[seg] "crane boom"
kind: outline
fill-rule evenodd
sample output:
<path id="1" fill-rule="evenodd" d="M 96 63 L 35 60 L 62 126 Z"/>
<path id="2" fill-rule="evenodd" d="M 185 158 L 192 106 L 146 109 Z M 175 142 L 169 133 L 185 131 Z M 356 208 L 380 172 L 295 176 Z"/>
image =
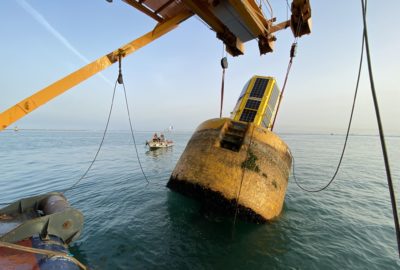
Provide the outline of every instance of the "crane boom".
<path id="1" fill-rule="evenodd" d="M 291 7 L 292 14 L 291 19 L 278 24 L 274 24 L 276 18 L 267 19 L 263 14 L 261 9 L 254 0 L 235 1 L 231 0 L 220 1 L 186 0 L 179 1 L 167 0 L 153 1 L 131 0 L 123 0 L 123 1 L 159 22 L 152 31 L 136 39 L 114 51 L 92 62 L 39 91 L 6 110 L 0 113 L 0 131 L 44 104 L 118 61 L 119 57 L 124 57 L 146 45 L 172 30 L 183 21 L 195 14 L 199 16 L 216 34 L 217 38 L 223 41 L 226 46 L 226 51 L 233 56 L 244 54 L 244 42 L 257 39 L 259 44 L 259 49 L 261 54 L 272 52 L 276 38 L 273 34 L 290 26 L 294 35 L 297 37 L 311 33 L 311 10 L 309 0 L 293 0 Z"/>
<path id="2" fill-rule="evenodd" d="M 156 25 L 154 29 L 146 34 L 132 41 L 112 52 L 99 58 L 76 71 L 70 74 L 50 85 L 46 87 L 4 111 L 0 115 L 0 131 L 6 128 L 10 125 L 31 112 L 75 86 L 118 61 L 119 56 L 124 57 L 134 52 L 174 29 L 176 27 L 183 21 L 194 14 L 186 10 L 172 18 Z"/>

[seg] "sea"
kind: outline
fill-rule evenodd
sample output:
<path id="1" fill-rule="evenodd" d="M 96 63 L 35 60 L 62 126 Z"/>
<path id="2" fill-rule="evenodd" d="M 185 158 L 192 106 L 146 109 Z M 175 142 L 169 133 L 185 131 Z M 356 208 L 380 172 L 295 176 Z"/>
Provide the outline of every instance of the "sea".
<path id="1" fill-rule="evenodd" d="M 193 132 L 175 132 L 165 133 L 167 139 L 171 139 L 176 143 L 172 148 L 149 151 L 144 143 L 152 137 L 151 132 L 136 132 L 135 137 L 140 163 L 149 183 L 145 179 L 138 161 L 132 138 L 129 131 L 109 131 L 96 161 L 86 177 L 74 188 L 66 192 L 66 196 L 73 207 L 80 210 L 85 218 L 83 230 L 79 239 L 70 246 L 71 253 L 91 269 L 400 269 L 400 262 L 386 175 L 378 136 L 351 134 L 340 170 L 335 180 L 326 190 L 316 193 L 305 192 L 298 187 L 291 174 L 282 213 L 277 219 L 266 224 L 253 224 L 201 211 L 198 202 L 169 190 L 166 186 L 172 171 Z M 102 131 L 9 130 L 0 133 L 0 203 L 7 203 L 25 197 L 66 189 L 80 178 L 93 160 L 102 138 Z M 288 144 L 295 159 L 295 171 L 298 182 L 307 189 L 317 189 L 325 185 L 331 178 L 336 168 L 346 136 L 335 134 L 278 134 Z M 400 198 L 400 136 L 387 136 L 386 140 L 397 198 Z"/>

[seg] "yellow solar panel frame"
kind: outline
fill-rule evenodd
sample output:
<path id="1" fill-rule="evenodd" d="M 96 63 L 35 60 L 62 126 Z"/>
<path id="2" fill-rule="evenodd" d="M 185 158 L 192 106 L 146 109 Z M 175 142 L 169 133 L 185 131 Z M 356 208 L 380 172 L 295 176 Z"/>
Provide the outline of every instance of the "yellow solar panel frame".
<path id="1" fill-rule="evenodd" d="M 241 116 L 244 110 L 248 100 L 257 100 L 261 101 L 259 108 L 257 110 L 246 108 L 248 110 L 252 110 L 257 112 L 253 121 L 252 121 L 255 125 L 260 126 L 265 115 L 267 109 L 268 103 L 272 93 L 274 86 L 276 82 L 275 78 L 268 76 L 253 76 L 250 80 L 246 90 L 242 98 L 241 99 L 240 104 L 237 108 L 237 110 L 233 112 L 233 120 L 241 122 L 245 122 L 240 120 Z M 249 96 L 252 90 L 257 79 L 267 79 L 268 81 L 267 85 L 265 86 L 265 90 L 264 94 L 261 99 L 257 99 Z M 268 127 L 269 129 L 272 123 L 268 123 Z"/>

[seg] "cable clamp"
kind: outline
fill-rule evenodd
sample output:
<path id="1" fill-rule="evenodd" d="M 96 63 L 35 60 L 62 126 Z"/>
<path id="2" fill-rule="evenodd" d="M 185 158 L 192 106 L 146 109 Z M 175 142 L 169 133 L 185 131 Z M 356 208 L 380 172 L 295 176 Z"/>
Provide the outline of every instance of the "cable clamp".
<path id="1" fill-rule="evenodd" d="M 297 42 L 294 42 L 291 47 L 290 52 L 290 57 L 293 58 L 296 56 L 297 50 Z"/>
<path id="2" fill-rule="evenodd" d="M 117 80 L 118 84 L 123 84 L 122 68 L 121 67 L 122 60 L 122 56 L 121 52 L 118 56 L 119 67 L 119 71 L 118 78 Z"/>

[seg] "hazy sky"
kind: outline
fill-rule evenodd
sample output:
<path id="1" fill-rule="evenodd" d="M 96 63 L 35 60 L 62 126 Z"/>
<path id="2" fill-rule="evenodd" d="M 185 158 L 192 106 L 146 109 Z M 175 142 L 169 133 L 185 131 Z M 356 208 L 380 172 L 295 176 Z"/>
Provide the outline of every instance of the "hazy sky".
<path id="1" fill-rule="evenodd" d="M 2 62 L 0 85 L 0 112 L 37 91 L 88 63 L 151 30 L 155 24 L 153 20 L 120 0 L 116 0 L 111 4 L 104 0 L 66 1 L 36 0 L 0 1 L 0 27 Z M 123 60 L 123 71 L 132 113 L 136 130 L 162 130 L 172 125 L 178 130 L 192 130 L 202 121 L 219 116 L 222 44 L 208 28 L 197 18 L 193 17 L 165 36 Z M 352 103 L 361 48 L 362 24 L 360 1 L 335 1 L 311 0 L 313 20 L 313 33 L 299 39 L 299 46 L 276 125 L 278 132 L 345 132 Z M 400 0 L 379 1 L 370 0 L 368 4 L 368 22 L 374 74 L 385 132 L 389 134 L 400 134 L 400 92 L 397 80 L 400 70 L 400 38 L 396 27 L 400 8 Z M 117 67 L 113 66 L 48 103 L 15 124 L 21 128 L 80 129 L 103 129 L 109 109 L 114 82 L 117 76 Z M 229 67 L 226 75 L 224 117 L 229 115 L 244 84 L 253 74 L 275 76 L 282 87 L 293 37 L 289 29 L 277 34 L 275 53 L 259 56 L 256 40 L 246 43 L 246 55 L 233 58 L 229 57 Z M 356 106 L 352 132 L 363 133 L 377 133 L 376 120 L 373 110 L 366 65 L 364 65 L 359 97 Z M 118 89 L 111 129 L 129 129 L 122 89 Z M 279 22 L 286 19 L 286 0 L 270 0 Z"/>

